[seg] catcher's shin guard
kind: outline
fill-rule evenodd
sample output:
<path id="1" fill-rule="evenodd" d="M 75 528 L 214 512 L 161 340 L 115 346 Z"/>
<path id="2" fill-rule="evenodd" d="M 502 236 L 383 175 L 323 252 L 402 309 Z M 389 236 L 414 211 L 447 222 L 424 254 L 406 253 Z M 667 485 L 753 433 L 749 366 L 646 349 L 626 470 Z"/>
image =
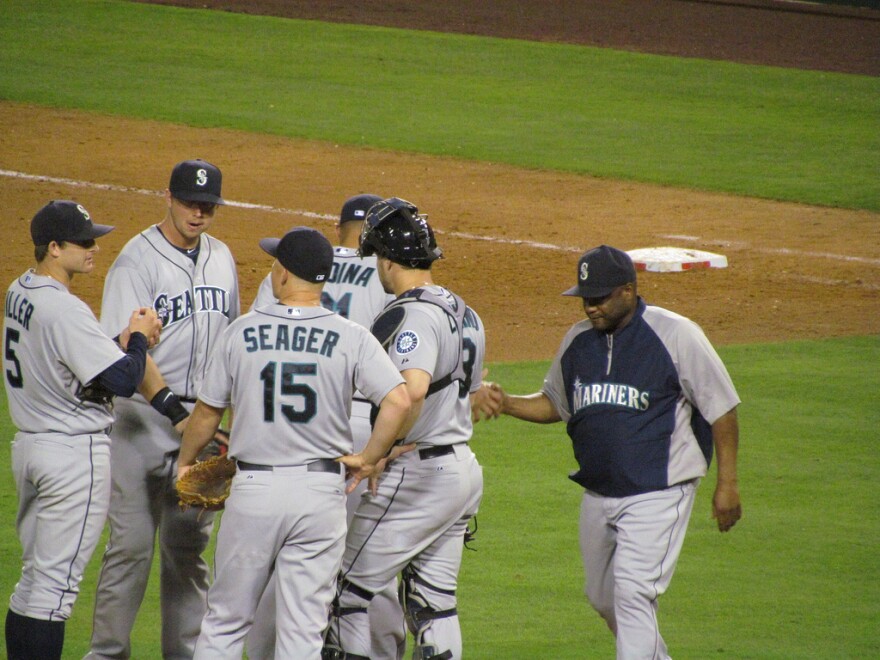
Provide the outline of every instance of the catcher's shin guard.
<path id="1" fill-rule="evenodd" d="M 409 629 L 414 638 L 413 660 L 448 660 L 453 657 L 452 650 L 439 651 L 435 644 L 425 642 L 425 635 L 431 628 L 435 620 L 457 615 L 455 591 L 442 589 L 423 581 L 409 564 L 402 572 L 398 593 Z M 429 595 L 438 608 L 433 607 L 428 600 Z M 447 606 L 441 610 L 440 606 Z"/>
<path id="2" fill-rule="evenodd" d="M 345 651 L 342 639 L 342 628 L 345 624 L 340 620 L 344 617 L 359 616 L 367 617 L 367 606 L 375 595 L 347 581 L 343 580 L 340 586 L 340 592 L 332 603 L 330 623 L 324 637 L 324 644 L 321 655 L 321 660 L 370 660 L 369 656 L 352 653 Z M 343 599 L 353 604 L 343 607 L 340 602 Z"/>

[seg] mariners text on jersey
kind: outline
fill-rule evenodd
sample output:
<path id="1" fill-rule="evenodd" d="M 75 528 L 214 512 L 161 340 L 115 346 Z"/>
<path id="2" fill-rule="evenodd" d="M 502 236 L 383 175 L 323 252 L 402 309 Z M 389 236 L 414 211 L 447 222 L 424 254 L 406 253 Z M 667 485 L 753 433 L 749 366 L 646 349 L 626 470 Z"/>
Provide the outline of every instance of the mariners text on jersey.
<path id="1" fill-rule="evenodd" d="M 163 323 L 163 328 L 189 318 L 194 313 L 210 312 L 221 313 L 228 318 L 230 309 L 229 292 L 225 289 L 219 287 L 204 285 L 199 285 L 173 296 L 163 292 L 155 298 L 153 306 Z"/>
<path id="2" fill-rule="evenodd" d="M 247 352 L 281 350 L 288 351 L 314 353 L 330 357 L 340 338 L 337 332 L 318 327 L 298 326 L 290 326 L 286 324 L 262 324 L 255 327 L 251 326 L 245 328 L 242 332 Z"/>
<path id="3" fill-rule="evenodd" d="M 573 383 L 572 402 L 572 414 L 588 406 L 604 404 L 620 406 L 636 410 L 648 410 L 649 404 L 649 392 L 642 392 L 635 388 L 624 384 L 608 383 L 582 383 L 578 377 Z"/>
<path id="4" fill-rule="evenodd" d="M 34 306 L 28 299 L 21 295 L 10 290 L 7 293 L 5 304 L 5 316 L 21 324 L 25 330 L 29 330 L 29 322 L 34 310 Z"/>

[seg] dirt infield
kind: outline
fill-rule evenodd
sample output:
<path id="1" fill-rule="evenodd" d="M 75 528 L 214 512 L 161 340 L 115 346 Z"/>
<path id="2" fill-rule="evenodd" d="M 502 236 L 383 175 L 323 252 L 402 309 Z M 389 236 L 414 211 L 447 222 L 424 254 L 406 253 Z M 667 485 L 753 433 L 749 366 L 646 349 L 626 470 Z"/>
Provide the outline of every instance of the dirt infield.
<path id="1" fill-rule="evenodd" d="M 880 332 L 880 225 L 876 214 L 781 203 L 477 163 L 381 152 L 357 153 L 325 143 L 297 141 L 238 132 L 209 130 L 0 103 L 0 132 L 2 221 L 7 242 L 1 275 L 7 283 L 32 263 L 32 250 L 26 225 L 35 211 L 50 198 L 73 198 L 83 203 L 98 221 L 119 227 L 103 239 L 97 275 L 75 279 L 73 289 L 98 309 L 102 278 L 114 254 L 131 235 L 162 217 L 163 203 L 159 196 L 173 163 L 196 154 L 223 166 L 226 199 L 263 205 L 277 210 L 224 208 L 211 232 L 229 243 L 238 262 L 244 303 L 249 304 L 271 261 L 256 245 L 259 237 L 279 234 L 298 223 L 318 227 L 332 237 L 332 221 L 289 211 L 335 215 L 345 197 L 362 191 L 402 195 L 418 203 L 441 233 L 438 238 L 448 257 L 436 266 L 437 279 L 460 292 L 481 313 L 488 328 L 490 360 L 548 359 L 568 326 L 583 316 L 577 300 L 558 295 L 574 281 L 577 256 L 584 248 L 605 242 L 627 249 L 672 244 L 724 253 L 730 261 L 729 268 L 669 274 L 642 274 L 639 287 L 647 300 L 693 317 L 717 344 Z M 93 184 L 84 186 L 11 176 L 11 171 Z"/>
<path id="2" fill-rule="evenodd" d="M 257 246 L 257 240 L 302 223 L 320 228 L 332 239 L 332 219 L 346 197 L 361 192 L 407 197 L 428 213 L 448 258 L 436 266 L 436 278 L 462 294 L 480 313 L 487 325 L 490 360 L 549 359 L 567 327 L 584 316 L 577 300 L 558 295 L 574 281 L 576 260 L 582 249 L 605 242 L 626 249 L 671 245 L 719 252 L 729 257 L 729 268 L 671 274 L 642 274 L 639 288 L 647 300 L 692 317 L 717 344 L 880 333 L 880 223 L 877 214 L 775 202 L 549 172 L 526 171 L 498 165 L 374 151 L 232 131 L 199 129 L 0 102 L 0 199 L 4 200 L 0 221 L 7 242 L 0 274 L 6 283 L 32 264 L 32 251 L 26 226 L 34 212 L 50 198 L 72 198 L 86 205 L 97 221 L 119 227 L 102 240 L 96 275 L 75 279 L 73 289 L 98 310 L 103 276 L 119 247 L 139 230 L 163 217 L 162 191 L 173 163 L 196 155 L 217 163 L 224 171 L 224 198 L 261 205 L 261 209 L 223 208 L 211 233 L 230 244 L 239 266 L 244 306 L 249 305 L 271 261 Z M 430 4 L 435 14 L 420 14 L 428 2 L 382 2 L 383 15 L 404 16 L 407 27 L 423 25 L 417 21 L 446 20 L 446 11 L 460 11 L 461 25 L 478 28 L 478 18 L 464 15 L 466 0 Z M 381 3 L 243 2 L 198 1 L 197 5 L 262 11 L 270 5 L 303 9 L 312 4 L 330 8 L 337 20 L 354 20 L 352 5 L 375 13 L 358 15 L 360 21 L 374 23 Z M 492 3 L 484 23 L 504 8 L 526 12 L 535 3 L 506 0 Z M 688 5 L 693 11 L 728 10 L 732 3 L 659 2 L 648 5 Z M 530 24 L 543 31 L 541 38 L 554 37 L 550 23 L 521 13 L 513 25 Z M 559 2 L 560 7 L 633 6 L 634 2 Z M 870 16 L 855 23 L 875 26 L 878 12 L 846 11 Z M 631 20 L 632 36 L 651 31 Z M 730 34 L 726 38 L 735 44 L 743 40 Z M 556 40 L 578 41 L 560 33 Z M 559 15 L 545 9 L 540 16 Z"/>

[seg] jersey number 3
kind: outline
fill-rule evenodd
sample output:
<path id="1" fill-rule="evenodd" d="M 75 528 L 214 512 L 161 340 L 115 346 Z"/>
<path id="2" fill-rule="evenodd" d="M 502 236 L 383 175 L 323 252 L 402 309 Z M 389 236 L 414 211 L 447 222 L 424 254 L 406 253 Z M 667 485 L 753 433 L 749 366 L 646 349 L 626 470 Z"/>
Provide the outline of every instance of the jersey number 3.
<path id="1" fill-rule="evenodd" d="M 317 376 L 317 363 L 289 363 L 285 362 L 280 364 L 280 395 L 284 397 L 291 396 L 301 397 L 303 406 L 300 410 L 293 405 L 281 404 L 281 412 L 290 423 L 306 423 L 314 417 L 317 411 L 317 395 L 314 389 L 308 385 L 301 383 L 295 383 L 294 379 L 299 376 Z M 273 361 L 266 364 L 260 373 L 260 378 L 263 382 L 263 394 L 264 422 L 274 422 L 276 406 L 275 395 L 279 364 Z"/>

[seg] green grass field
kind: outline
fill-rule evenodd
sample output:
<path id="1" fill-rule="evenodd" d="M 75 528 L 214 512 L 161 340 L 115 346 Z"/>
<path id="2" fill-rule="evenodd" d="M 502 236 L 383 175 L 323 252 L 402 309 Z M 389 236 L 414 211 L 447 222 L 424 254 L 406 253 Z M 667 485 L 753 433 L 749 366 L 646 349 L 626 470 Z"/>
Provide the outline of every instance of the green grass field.
<path id="1" fill-rule="evenodd" d="M 664 634 L 676 659 L 734 658 L 829 659 L 877 657 L 880 650 L 878 630 L 880 563 L 876 550 L 880 534 L 880 519 L 873 504 L 873 487 L 880 478 L 880 457 L 876 449 L 880 416 L 875 400 L 880 387 L 880 337 L 729 347 L 720 350 L 741 393 L 741 484 L 745 518 L 729 533 L 721 536 L 710 517 L 713 473 L 702 484 L 676 577 L 660 605 Z M 477 425 L 473 445 L 484 467 L 485 490 L 475 551 L 466 553 L 460 581 L 460 609 L 468 658 L 573 659 L 614 657 L 612 637 L 582 597 L 582 574 L 576 532 L 580 490 L 565 477 L 574 464 L 563 425 L 539 426 L 503 419 Z M 0 520 L 2 524 L 0 593 L 9 594 L 17 578 L 19 549 L 14 533 L 15 493 L 9 473 L 9 447 L 5 445 L 0 456 Z M 80 658 L 87 648 L 99 551 L 90 565 L 67 632 L 66 658 Z M 135 658 L 158 658 L 159 635 L 156 582 L 154 578 L 137 626 Z M 490 375 L 515 393 L 535 391 L 542 379 L 547 363 L 493 364 Z M 0 428 L 6 438 L 13 433 L 3 398 Z"/>
<path id="2" fill-rule="evenodd" d="M 36 2 L 8 0 L 0 4 L 0 99 L 178 122 L 508 163 L 827 205 L 880 211 L 880 79 L 643 55 L 579 47 L 285 20 L 93 0 Z M 871 496 L 879 477 L 880 337 L 720 348 L 743 399 L 741 410 L 741 486 L 746 516 L 729 535 L 718 534 L 709 515 L 714 476 L 703 483 L 675 580 L 660 606 L 664 633 L 676 660 L 714 658 L 863 658 L 880 656 L 880 561 L 877 557 L 880 523 Z M 465 553 L 459 600 L 468 659 L 610 658 L 614 654 L 612 637 L 584 600 L 576 530 L 579 489 L 565 477 L 574 464 L 563 426 L 532 426 L 505 419 L 479 425 L 473 441 L 487 479 L 475 552 Z M 0 452 L 0 594 L 9 595 L 18 575 L 20 550 L 14 529 L 16 503 L 6 442 Z M 99 549 L 87 572 L 67 633 L 66 659 L 86 653 Z M 135 632 L 135 658 L 160 657 L 156 580 L 152 580 Z M 542 379 L 546 363 L 493 364 L 490 375 L 513 392 L 535 391 Z M 2 396 L 0 430 L 7 439 L 14 433 Z"/>
<path id="3" fill-rule="evenodd" d="M 585 173 L 826 205 L 880 210 L 880 78 L 627 53 L 604 49 L 300 21 L 97 0 L 7 0 L 0 4 L 0 98 L 205 126 L 221 126 L 291 136 Z"/>

